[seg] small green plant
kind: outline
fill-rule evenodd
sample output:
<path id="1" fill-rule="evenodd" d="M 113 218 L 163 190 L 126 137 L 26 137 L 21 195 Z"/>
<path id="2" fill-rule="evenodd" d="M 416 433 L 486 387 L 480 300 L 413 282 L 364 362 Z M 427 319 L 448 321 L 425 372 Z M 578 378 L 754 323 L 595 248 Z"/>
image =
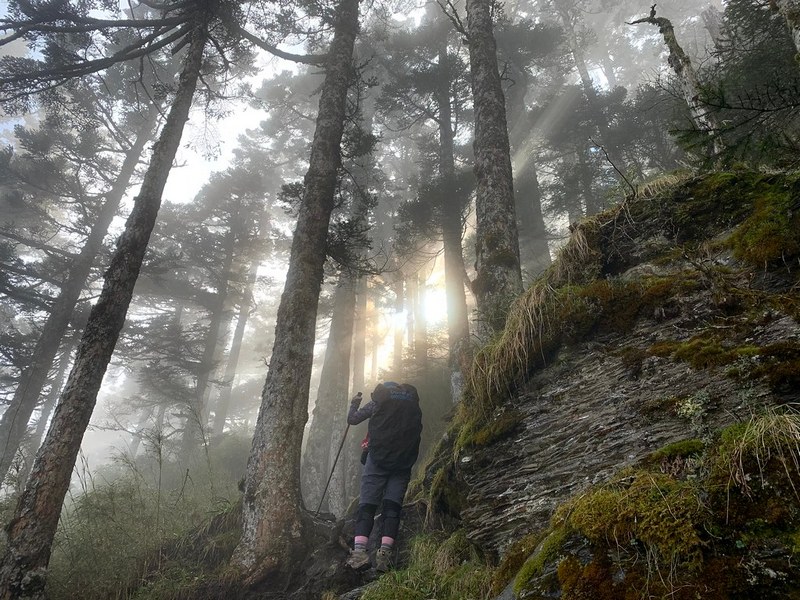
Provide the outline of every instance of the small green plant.
<path id="1" fill-rule="evenodd" d="M 463 531 L 458 531 L 446 539 L 433 534 L 418 536 L 412 540 L 409 562 L 406 568 L 390 572 L 382 576 L 365 590 L 362 600 L 426 600 L 433 597 L 439 600 L 488 600 L 491 596 L 491 578 L 492 570 L 482 558 L 473 545 L 469 543 Z"/>

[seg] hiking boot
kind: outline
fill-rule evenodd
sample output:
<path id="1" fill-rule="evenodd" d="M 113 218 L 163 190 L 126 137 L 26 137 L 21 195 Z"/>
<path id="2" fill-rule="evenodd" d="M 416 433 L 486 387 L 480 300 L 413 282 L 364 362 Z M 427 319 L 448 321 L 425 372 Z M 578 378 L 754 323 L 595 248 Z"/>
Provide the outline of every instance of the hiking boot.
<path id="1" fill-rule="evenodd" d="M 357 571 L 359 571 L 368 568 L 370 564 L 368 553 L 364 550 L 354 549 L 350 551 L 350 555 L 346 562 L 347 566 Z"/>
<path id="2" fill-rule="evenodd" d="M 376 571 L 383 573 L 387 572 L 391 566 L 391 549 L 380 547 L 376 552 Z"/>

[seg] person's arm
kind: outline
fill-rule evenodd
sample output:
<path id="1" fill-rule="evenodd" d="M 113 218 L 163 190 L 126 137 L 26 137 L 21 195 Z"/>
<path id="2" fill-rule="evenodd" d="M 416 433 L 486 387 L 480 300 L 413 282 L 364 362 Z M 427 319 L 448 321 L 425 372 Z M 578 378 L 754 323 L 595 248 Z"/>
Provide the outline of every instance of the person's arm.
<path id="1" fill-rule="evenodd" d="M 359 392 L 351 401 L 351 403 L 347 419 L 348 425 L 356 425 L 371 417 L 374 413 L 376 403 L 371 399 L 364 407 L 359 408 L 362 398 L 362 394 Z"/>

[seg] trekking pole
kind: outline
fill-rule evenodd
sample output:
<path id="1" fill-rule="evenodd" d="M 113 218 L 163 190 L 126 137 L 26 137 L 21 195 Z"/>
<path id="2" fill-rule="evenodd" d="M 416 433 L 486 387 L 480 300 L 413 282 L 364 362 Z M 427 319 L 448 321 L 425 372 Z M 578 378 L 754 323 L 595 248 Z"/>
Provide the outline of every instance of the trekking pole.
<path id="1" fill-rule="evenodd" d="M 351 424 L 348 423 L 343 435 L 342 441 L 341 442 L 332 467 L 331 472 L 324 489 L 317 509 L 315 513 L 315 517 L 318 516 L 320 510 L 326 494 L 334 472 L 335 468 L 344 445 L 345 440 Z"/>

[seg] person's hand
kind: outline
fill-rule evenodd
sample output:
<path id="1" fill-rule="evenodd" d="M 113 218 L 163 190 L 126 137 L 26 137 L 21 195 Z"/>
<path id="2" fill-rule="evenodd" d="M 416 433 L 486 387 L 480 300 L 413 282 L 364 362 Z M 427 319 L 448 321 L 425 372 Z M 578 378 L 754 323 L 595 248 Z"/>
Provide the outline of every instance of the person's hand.
<path id="1" fill-rule="evenodd" d="M 357 406 L 361 404 L 362 398 L 362 392 L 358 392 L 351 400 L 351 404 L 353 404 Z"/>

